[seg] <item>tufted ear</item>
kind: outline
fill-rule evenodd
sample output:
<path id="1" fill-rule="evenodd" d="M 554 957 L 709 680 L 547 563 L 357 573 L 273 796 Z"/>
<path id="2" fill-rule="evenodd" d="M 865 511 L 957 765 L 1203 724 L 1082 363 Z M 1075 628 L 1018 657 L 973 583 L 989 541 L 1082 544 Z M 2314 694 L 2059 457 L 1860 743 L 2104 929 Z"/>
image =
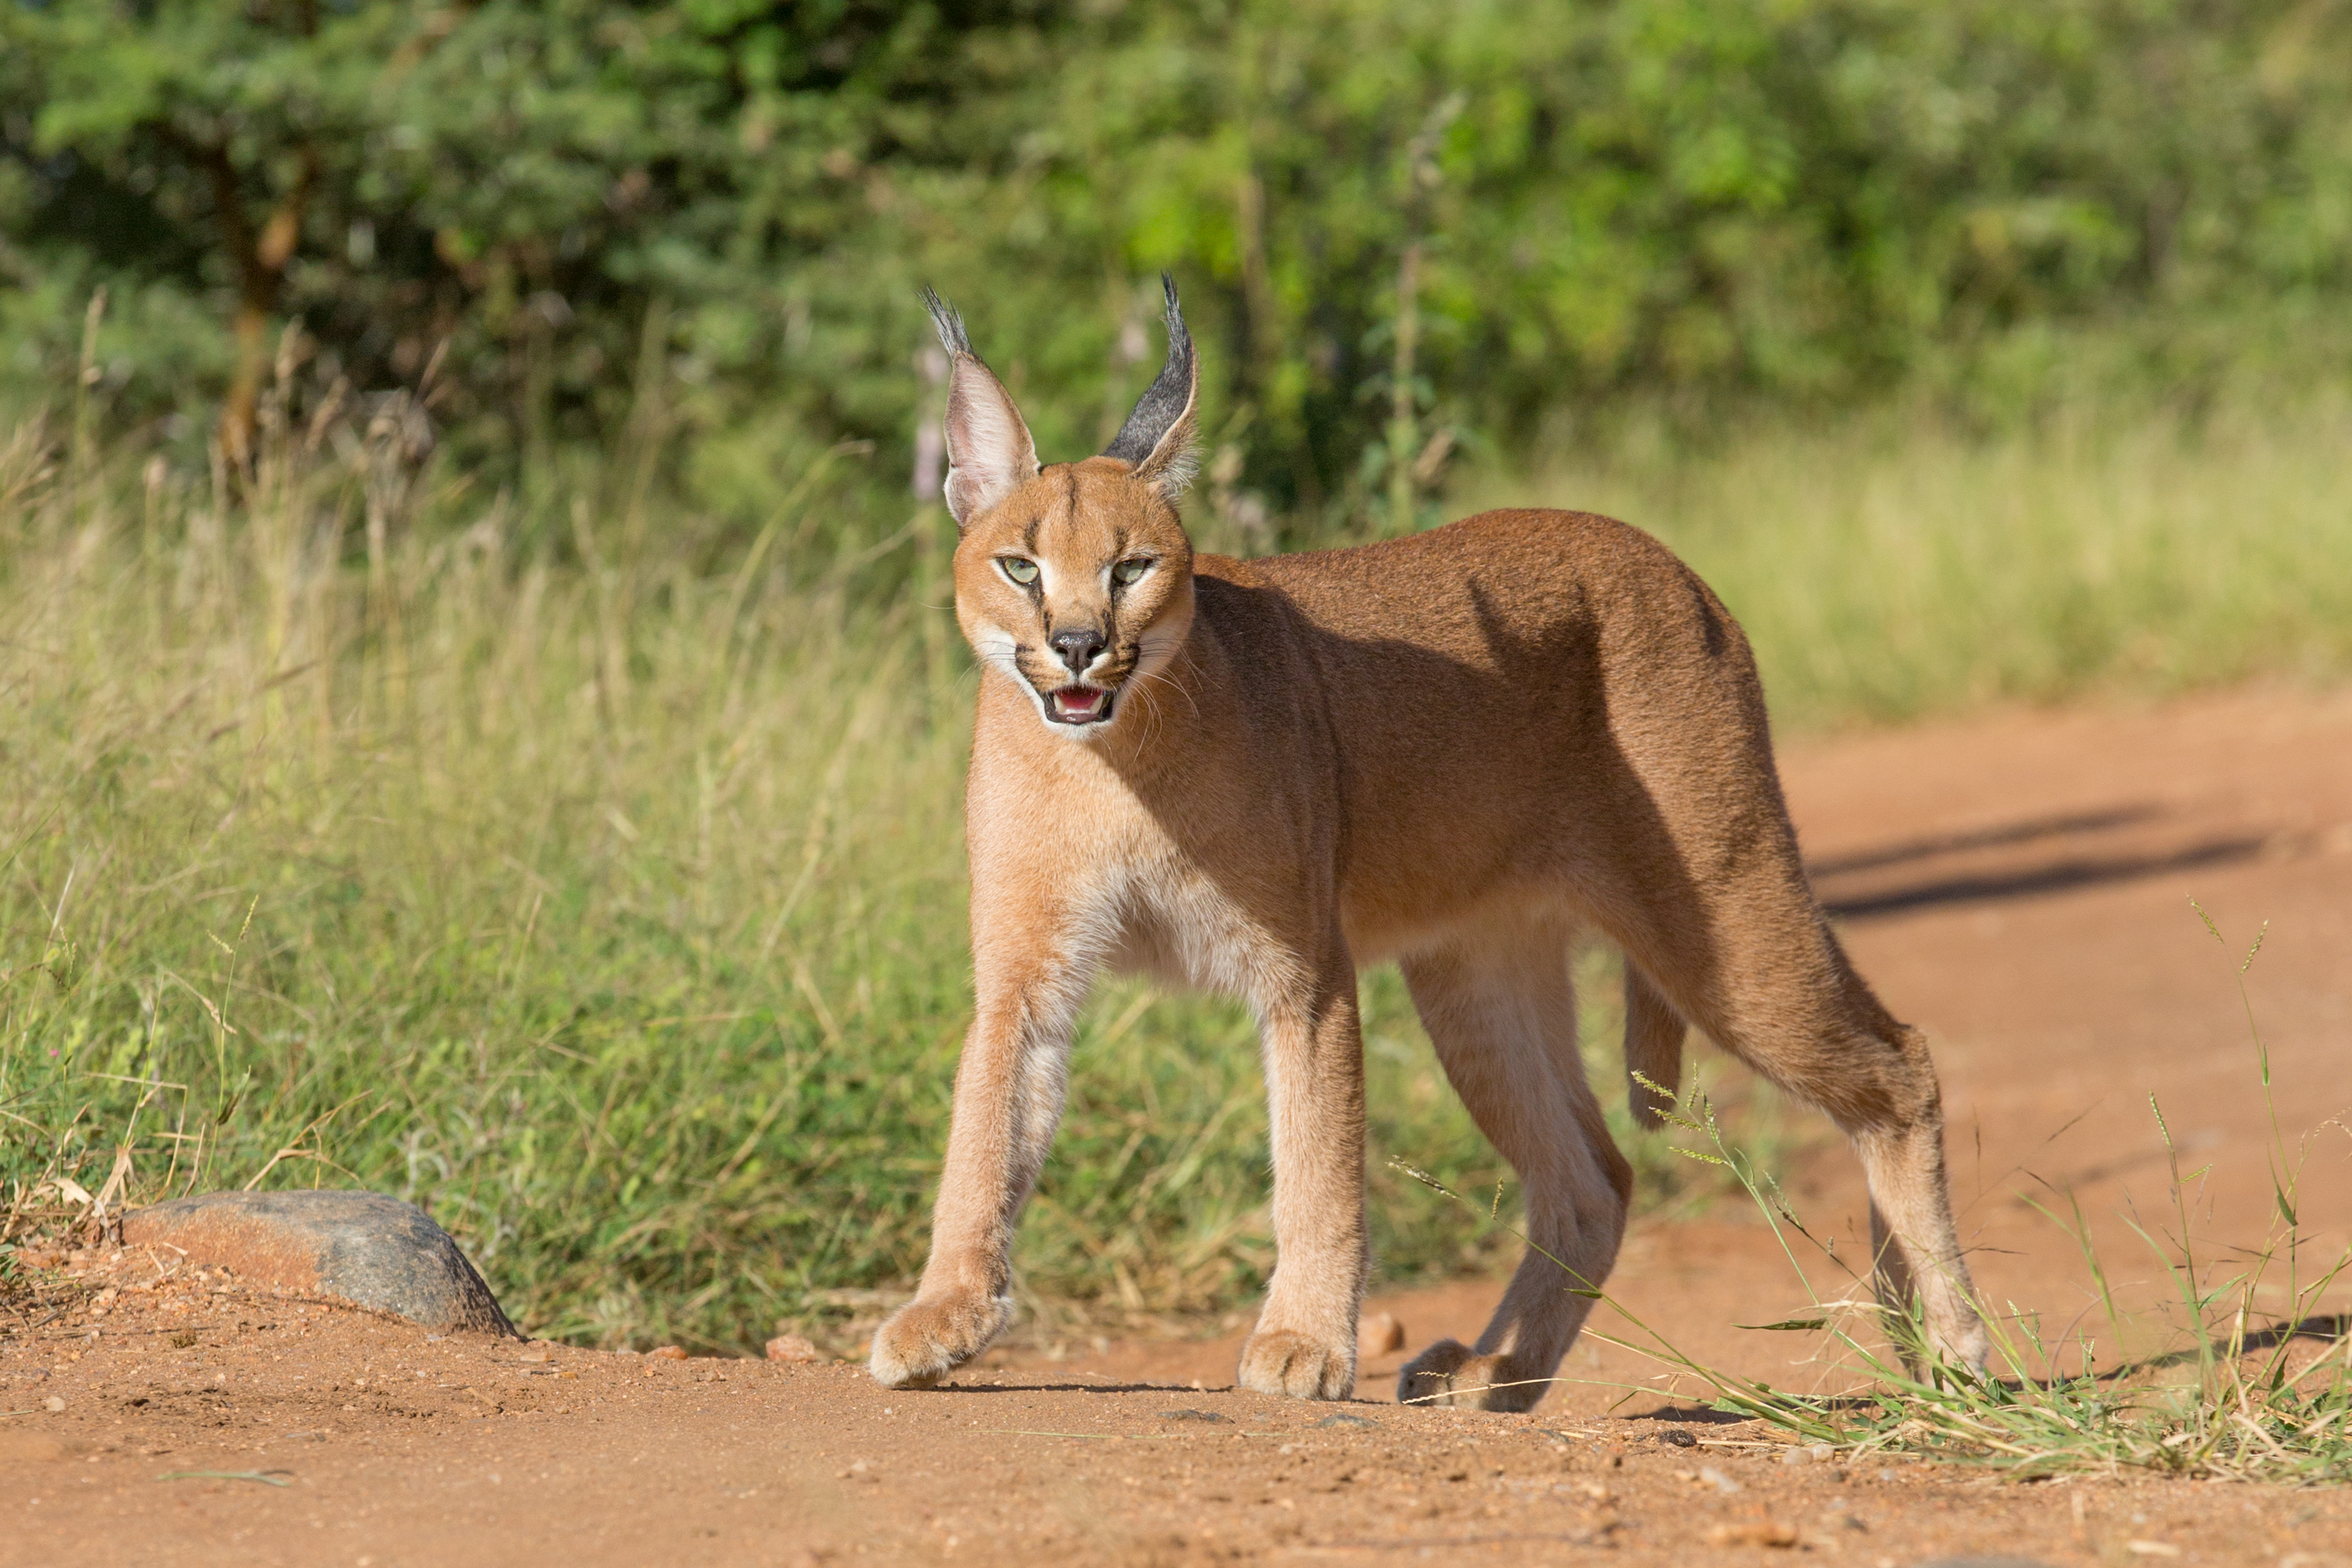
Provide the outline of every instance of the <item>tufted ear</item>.
<path id="1" fill-rule="evenodd" d="M 1166 362 L 1103 455 L 1129 462 L 1138 477 L 1153 482 L 1172 500 L 1189 483 L 1196 467 L 1192 449 L 1196 433 L 1197 367 L 1192 343 L 1181 315 L 1176 287 L 1171 277 L 1163 273 L 1168 344 Z"/>
<path id="2" fill-rule="evenodd" d="M 983 515 L 1039 469 L 1032 437 L 1018 410 L 1000 382 L 974 353 L 960 315 L 927 287 L 921 294 L 951 362 L 944 428 L 949 465 L 943 486 L 947 505 L 960 529 Z"/>

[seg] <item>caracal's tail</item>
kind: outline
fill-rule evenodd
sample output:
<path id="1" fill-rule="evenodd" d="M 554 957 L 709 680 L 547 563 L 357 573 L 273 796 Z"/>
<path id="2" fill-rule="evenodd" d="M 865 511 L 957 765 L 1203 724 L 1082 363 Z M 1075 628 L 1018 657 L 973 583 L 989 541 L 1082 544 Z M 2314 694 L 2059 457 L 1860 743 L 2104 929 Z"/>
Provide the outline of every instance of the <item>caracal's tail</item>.
<path id="1" fill-rule="evenodd" d="M 1686 1022 L 1629 957 L 1623 965 L 1624 1028 L 1623 1043 L 1628 1085 L 1628 1105 L 1637 1124 L 1653 1127 L 1664 1124 L 1675 1106 L 1675 1095 L 1679 1084 Z"/>

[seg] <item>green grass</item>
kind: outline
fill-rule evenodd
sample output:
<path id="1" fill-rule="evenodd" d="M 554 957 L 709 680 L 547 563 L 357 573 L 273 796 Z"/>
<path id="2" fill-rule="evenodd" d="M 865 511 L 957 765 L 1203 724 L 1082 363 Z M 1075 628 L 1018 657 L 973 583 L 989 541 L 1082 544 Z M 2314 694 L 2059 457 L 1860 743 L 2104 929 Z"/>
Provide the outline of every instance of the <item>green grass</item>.
<path id="1" fill-rule="evenodd" d="M 877 1301 L 918 1270 L 968 999 L 960 797 L 974 679 L 944 608 L 945 520 L 924 512 L 898 544 L 911 592 L 857 591 L 857 555 L 829 563 L 786 548 L 805 519 L 783 507 L 747 549 L 688 517 L 587 500 L 560 517 L 564 556 L 533 545 L 517 506 L 449 492 L 411 496 L 281 432 L 259 481 L 227 508 L 200 476 L 131 489 L 20 439 L 0 480 L 0 1191 L 18 1228 L 72 1209 L 59 1178 L 97 1194 L 127 1150 L 127 1197 L 218 1186 L 364 1185 L 418 1201 L 458 1234 L 519 1319 L 539 1332 L 605 1343 L 752 1346 L 785 1321 L 849 1345 Z M 1225 1311 L 1246 1301 L 1270 1270 L 1265 1123 L 1254 1035 L 1238 1008 L 1107 984 L 1078 1033 L 1069 1117 L 1022 1236 L 1021 1273 L 1040 1321 Z M 1507 1175 L 1444 1085 L 1392 971 L 1366 983 L 1375 1153 L 1407 1151 L 1474 1188 Z M 1503 1245 L 1373 1164 L 1382 1277 L 1405 1281 L 1490 1268 Z M 1586 956 L 1595 1037 L 1617 1030 L 1609 957 Z M 1691 1188 L 1650 1140 L 1642 1154 L 1660 1201 Z"/>
<path id="2" fill-rule="evenodd" d="M 18 1231 L 75 1212 L 70 1188 L 142 1199 L 197 1185 L 364 1185 L 419 1201 L 459 1235 L 519 1318 L 538 1332 L 602 1343 L 749 1346 L 788 1321 L 844 1345 L 919 1266 L 968 990 L 960 795 L 973 678 L 945 608 L 946 523 L 928 511 L 888 538 L 840 546 L 785 485 L 756 539 L 667 505 L 628 454 L 572 497 L 479 496 L 449 476 L 405 483 L 380 423 L 275 433 L 262 474 L 242 490 L 23 431 L 0 456 L 0 1226 Z M 2352 625 L 2344 464 L 2316 448 L 2326 410 L 2276 435 L 2126 434 L 2094 452 L 1835 435 L 1735 445 L 1685 471 L 1638 458 L 1547 493 L 1656 526 L 1716 578 L 1755 632 L 1780 711 L 1813 724 L 2129 683 L 2340 668 Z M 1079 1030 L 1068 1119 L 1024 1231 L 1019 1260 L 1034 1323 L 1194 1314 L 1243 1306 L 1268 1270 L 1267 1142 L 1254 1039 L 1237 1008 L 1107 984 Z M 1387 1282 L 1493 1269 L 1517 1248 L 1387 1166 L 1395 1156 L 1482 1194 L 1507 1176 L 1444 1083 L 1391 970 L 1365 980 L 1376 1248 Z M 1704 1202 L 1726 1184 L 1620 1122 L 1650 1205 Z M 1826 1135 L 1730 1074 L 1733 1129 L 1747 1146 Z M 1585 954 L 1587 1044 L 1617 1105 L 1612 960 Z M 2132 593 L 2051 579 L 2059 559 L 2112 561 Z M 2233 486 L 2244 493 L 2226 547 L 2197 533 Z M 2101 512 L 2135 463 L 2157 471 Z"/>

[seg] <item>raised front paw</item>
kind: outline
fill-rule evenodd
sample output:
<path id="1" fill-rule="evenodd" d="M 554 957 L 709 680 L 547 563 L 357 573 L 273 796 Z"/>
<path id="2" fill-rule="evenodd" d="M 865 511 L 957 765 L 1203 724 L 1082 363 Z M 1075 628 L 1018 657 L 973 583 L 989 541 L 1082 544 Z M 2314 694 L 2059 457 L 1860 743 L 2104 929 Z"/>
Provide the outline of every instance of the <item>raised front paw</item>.
<path id="1" fill-rule="evenodd" d="M 1413 1359 L 1401 1371 L 1398 1393 L 1399 1402 L 1517 1413 L 1533 1408 L 1549 1387 L 1549 1380 L 1527 1380 L 1515 1377 L 1507 1354 L 1478 1354 L 1455 1340 L 1440 1340 Z"/>
<path id="2" fill-rule="evenodd" d="M 930 1386 L 958 1365 L 982 1351 L 1009 1322 L 1013 1306 L 1009 1298 L 972 1295 L 919 1299 L 893 1314 L 874 1335 L 869 1370 L 877 1382 L 889 1388 Z"/>
<path id="3" fill-rule="evenodd" d="M 1351 1337 L 1329 1343 L 1302 1333 L 1282 1330 L 1260 1330 L 1246 1342 L 1241 1354 L 1238 1380 L 1243 1387 L 1257 1392 L 1310 1399 L 1339 1400 L 1352 1393 L 1355 1373 L 1355 1347 Z"/>

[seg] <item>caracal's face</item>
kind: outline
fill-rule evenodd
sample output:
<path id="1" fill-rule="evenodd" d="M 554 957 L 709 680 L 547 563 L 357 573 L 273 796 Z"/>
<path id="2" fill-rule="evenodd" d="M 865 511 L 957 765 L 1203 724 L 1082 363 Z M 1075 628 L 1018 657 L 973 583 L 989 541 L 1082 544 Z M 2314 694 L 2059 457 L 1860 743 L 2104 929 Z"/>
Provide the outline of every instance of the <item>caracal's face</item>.
<path id="1" fill-rule="evenodd" d="M 1050 732 L 1076 741 L 1090 741 L 1112 730 L 1139 686 L 1170 663 L 1189 630 L 1193 612 L 1192 550 L 1175 511 L 1160 486 L 1137 478 L 1129 463 L 1099 457 L 1041 468 L 965 528 L 955 555 L 956 609 L 961 627 L 980 658 L 1013 681 Z"/>

